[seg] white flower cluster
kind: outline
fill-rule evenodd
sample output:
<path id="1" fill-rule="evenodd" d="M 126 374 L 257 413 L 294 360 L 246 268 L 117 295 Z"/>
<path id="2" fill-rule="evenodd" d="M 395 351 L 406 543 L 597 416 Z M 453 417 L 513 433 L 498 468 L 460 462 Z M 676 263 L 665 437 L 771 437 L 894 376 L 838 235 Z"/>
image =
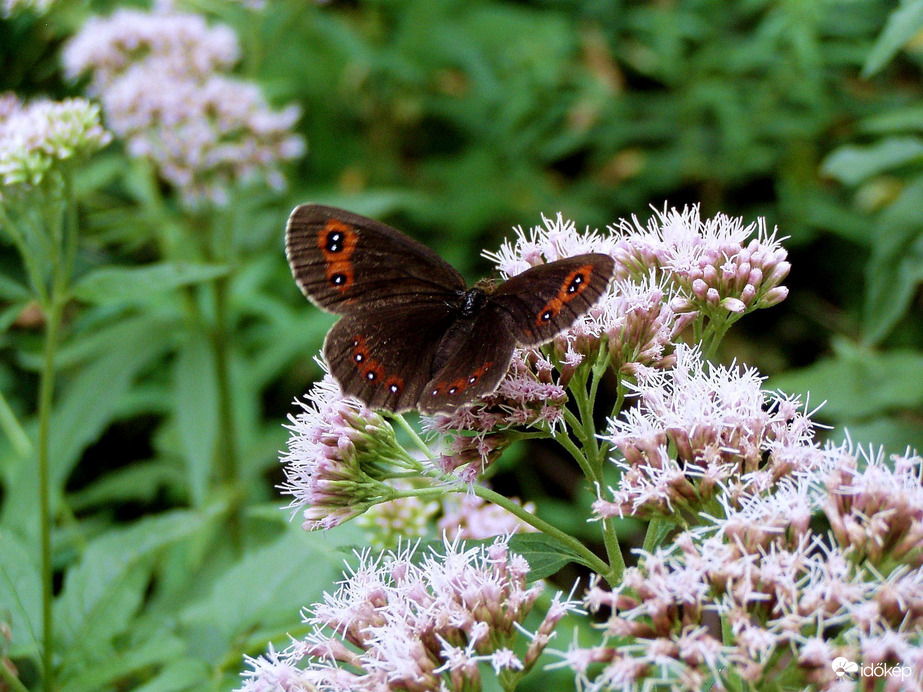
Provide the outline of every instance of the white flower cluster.
<path id="1" fill-rule="evenodd" d="M 93 17 L 67 45 L 62 59 L 70 77 L 91 73 L 90 91 L 100 97 L 108 124 L 118 136 L 125 139 L 129 154 L 150 159 L 163 177 L 180 191 L 185 201 L 192 205 L 207 201 L 226 205 L 234 185 L 259 178 L 278 190 L 286 186 L 279 165 L 303 154 L 304 139 L 290 132 L 301 113 L 295 105 L 276 112 L 269 108 L 257 85 L 222 74 L 237 62 L 240 52 L 235 34 L 226 26 L 209 27 L 201 16 L 167 11 L 150 13 L 122 8 L 107 18 Z"/>

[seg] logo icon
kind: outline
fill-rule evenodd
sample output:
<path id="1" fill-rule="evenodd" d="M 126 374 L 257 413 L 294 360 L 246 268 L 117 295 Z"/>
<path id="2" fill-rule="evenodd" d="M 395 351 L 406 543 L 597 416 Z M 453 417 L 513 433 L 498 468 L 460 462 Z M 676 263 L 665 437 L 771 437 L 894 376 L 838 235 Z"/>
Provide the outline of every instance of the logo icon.
<path id="1" fill-rule="evenodd" d="M 859 669 L 858 663 L 850 661 L 844 657 L 838 657 L 832 661 L 832 668 L 837 677 L 842 677 L 848 673 L 857 673 Z"/>

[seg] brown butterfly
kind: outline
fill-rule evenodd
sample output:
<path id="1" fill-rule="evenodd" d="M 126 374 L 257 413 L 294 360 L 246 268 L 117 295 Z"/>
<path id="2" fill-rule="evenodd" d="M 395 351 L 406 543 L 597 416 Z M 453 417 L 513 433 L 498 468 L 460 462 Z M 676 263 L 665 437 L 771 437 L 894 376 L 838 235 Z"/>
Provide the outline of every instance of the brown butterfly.
<path id="1" fill-rule="evenodd" d="M 614 259 L 604 254 L 585 254 L 530 268 L 495 288 L 483 281 L 469 289 L 459 273 L 430 249 L 385 224 L 337 208 L 307 204 L 294 208 L 286 228 L 286 254 L 295 279 L 304 294 L 321 309 L 344 316 L 328 332 L 322 350 L 332 373 L 344 391 L 372 408 L 400 411 L 417 409 L 425 413 L 449 411 L 494 391 L 509 368 L 514 348 L 542 345 L 567 328 L 604 293 L 614 270 Z"/>

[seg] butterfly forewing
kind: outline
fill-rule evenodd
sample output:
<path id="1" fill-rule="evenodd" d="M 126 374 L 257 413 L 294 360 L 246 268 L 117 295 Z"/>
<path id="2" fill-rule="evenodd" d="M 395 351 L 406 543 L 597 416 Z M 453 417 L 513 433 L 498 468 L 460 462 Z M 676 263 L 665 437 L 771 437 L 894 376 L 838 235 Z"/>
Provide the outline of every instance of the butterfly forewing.
<path id="1" fill-rule="evenodd" d="M 521 346 L 534 346 L 548 341 L 569 327 L 593 305 L 606 290 L 614 270 L 614 261 L 610 256 L 596 253 L 571 257 L 531 268 L 502 284 L 487 301 L 506 313 L 516 343 Z"/>
<path id="2" fill-rule="evenodd" d="M 488 304 L 471 323 L 459 328 L 457 323 L 437 349 L 442 363 L 436 362 L 438 370 L 424 387 L 417 407 L 421 412 L 430 414 L 440 411 L 449 411 L 493 392 L 508 370 L 516 342 L 515 335 L 507 323 L 508 319 L 502 311 Z"/>
<path id="3" fill-rule="evenodd" d="M 430 376 L 435 353 L 441 340 L 455 319 L 454 312 L 447 304 L 429 304 L 406 310 L 401 304 L 381 308 L 372 313 L 361 311 L 345 316 L 332 327 L 325 340 L 323 353 L 332 373 L 345 393 L 354 396 L 371 408 L 399 411 L 414 409 Z"/>
<path id="4" fill-rule="evenodd" d="M 366 311 L 397 303 L 408 305 L 439 303 L 451 299 L 466 287 L 464 280 L 454 268 L 428 248 L 385 224 L 336 208 L 319 205 L 301 205 L 291 213 L 286 230 L 286 253 L 295 280 L 306 296 L 323 309 L 338 314 L 348 314 L 357 310 Z"/>

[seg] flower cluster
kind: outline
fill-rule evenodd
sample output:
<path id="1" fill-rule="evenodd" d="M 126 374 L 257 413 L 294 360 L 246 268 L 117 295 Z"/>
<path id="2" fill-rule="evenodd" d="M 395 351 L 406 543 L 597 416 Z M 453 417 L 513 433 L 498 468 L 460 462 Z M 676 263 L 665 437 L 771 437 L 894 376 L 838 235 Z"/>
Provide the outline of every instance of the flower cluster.
<path id="1" fill-rule="evenodd" d="M 634 386 L 639 405 L 610 421 L 606 439 L 622 454 L 614 461 L 623 471 L 610 500 L 598 499 L 593 508 L 600 517 L 622 516 L 669 517 L 674 521 L 688 520 L 707 508 L 722 493 L 733 500 L 748 488 L 766 489 L 814 460 L 813 423 L 801 409 L 797 398 L 763 391 L 756 370 L 708 365 L 698 350 L 679 345 L 674 368 L 665 371 L 643 370 Z"/>
<path id="2" fill-rule="evenodd" d="M 679 320 L 668 304 L 670 296 L 652 274 L 640 277 L 628 277 L 617 268 L 617 277 L 605 295 L 568 329 L 554 340 L 553 351 L 557 361 L 562 364 L 562 374 L 565 387 L 574 369 L 597 354 L 602 340 L 607 339 L 616 371 L 632 374 L 638 367 L 663 367 L 668 365 L 671 344 L 688 319 Z M 578 232 L 573 221 L 566 220 L 560 213 L 553 219 L 543 216 L 543 225 L 534 227 L 527 233 L 520 227 L 516 229 L 516 240 L 512 243 L 506 241 L 498 252 L 485 253 L 486 257 L 494 261 L 502 275 L 509 277 L 519 274 L 534 266 L 585 253 L 600 253 L 617 257 L 620 240 L 614 235 L 602 235 L 596 232 Z"/>
<path id="3" fill-rule="evenodd" d="M 838 544 L 851 549 L 851 559 L 857 562 L 867 561 L 886 574 L 897 564 L 905 564 L 917 568 L 923 567 L 923 468 L 920 457 L 907 454 L 893 459 L 893 469 L 886 464 L 881 453 L 856 456 L 848 445 L 831 451 L 827 457 L 829 470 L 823 480 L 827 493 L 823 508 Z"/>
<path id="4" fill-rule="evenodd" d="M 271 690 L 341 692 L 405 690 L 421 692 L 442 689 L 481 689 L 480 662 L 488 663 L 499 676 L 516 677 L 531 669 L 549 642 L 556 623 L 576 605 L 557 593 L 543 621 L 534 633 L 527 633 L 530 641 L 523 654 L 517 645 L 523 622 L 543 588 L 540 584 L 527 587 L 529 565 L 522 557 L 510 552 L 507 539 L 499 538 L 492 545 L 465 549 L 456 541 L 445 541 L 444 556 L 432 551 L 420 560 L 414 558 L 414 548 L 405 548 L 374 559 L 366 551 L 359 556 L 359 565 L 339 583 L 339 589 L 309 609 L 304 619 L 310 630 L 306 638 L 294 642 L 286 650 L 247 660 L 252 669 L 244 673 L 245 680 L 240 692 L 267 692 Z"/>
<path id="5" fill-rule="evenodd" d="M 39 184 L 51 168 L 60 162 L 95 151 L 108 143 L 112 136 L 101 127 L 98 107 L 82 99 L 69 99 L 59 102 L 41 99 L 25 105 L 10 94 L 0 95 L 0 181 L 5 186 L 34 186 Z"/>
<path id="6" fill-rule="evenodd" d="M 125 139 L 130 154 L 150 159 L 165 179 L 178 188 L 190 205 L 206 200 L 220 204 L 228 203 L 231 186 L 259 177 L 275 188 L 285 187 L 279 167 L 282 161 L 298 158 L 304 151 L 304 140 L 290 132 L 301 113 L 294 105 L 279 111 L 270 110 L 257 86 L 221 73 L 231 68 L 240 57 L 236 35 L 226 26 L 209 27 L 201 16 L 165 11 L 152 13 L 123 9 L 106 18 L 92 18 L 66 46 L 62 60 L 70 77 L 91 73 L 90 91 L 100 97 L 107 121 L 116 134 Z"/>
<path id="7" fill-rule="evenodd" d="M 863 474 L 851 475 L 852 485 L 828 481 L 832 468 L 849 475 L 857 460 L 849 446 L 822 449 L 823 462 L 782 482 L 776 493 L 752 489 L 738 508 L 725 503 L 726 516 L 713 519 L 713 523 L 680 534 L 669 548 L 642 554 L 639 566 L 626 571 L 623 581 L 610 593 L 596 584 L 585 597 L 590 610 L 612 609 L 604 627 L 606 641 L 592 648 L 573 647 L 562 657 L 577 673 L 585 690 L 640 689 L 655 682 L 677 689 L 699 690 L 715 684 L 722 689 L 737 675 L 756 690 L 771 683 L 784 689 L 839 689 L 843 682 L 834 662 L 842 656 L 872 670 L 899 671 L 882 680 L 885 690 L 923 690 L 923 577 L 916 553 L 897 551 L 890 573 L 883 573 L 863 561 L 866 543 L 835 529 L 831 537 L 812 533 L 808 523 L 812 510 L 823 509 L 833 526 L 845 512 L 839 501 L 847 496 L 849 505 L 876 509 L 882 520 L 901 526 L 918 526 L 923 499 L 919 491 L 920 458 L 907 456 L 893 458 L 893 469 L 874 456 Z M 890 488 L 900 496 L 883 504 L 883 489 Z M 718 629 L 718 617 L 725 625 L 724 637 Z"/>
<path id="8" fill-rule="evenodd" d="M 645 228 L 634 216 L 631 221 L 624 220 L 612 231 L 622 234 L 612 255 L 617 259 L 616 274 L 622 278 L 641 278 L 653 270 L 664 273 L 681 294 L 670 303 L 676 312 L 701 314 L 712 319 L 722 319 L 774 305 L 785 299 L 789 290 L 781 285 L 790 270 L 787 254 L 774 233 L 768 233 L 763 219 L 744 227 L 741 219 L 718 214 L 712 219 L 702 220 L 698 205 L 680 211 L 673 209 L 658 212 Z"/>
<path id="9" fill-rule="evenodd" d="M 327 374 L 308 394 L 306 402 L 298 402 L 304 410 L 296 416 L 290 416 L 288 452 L 282 458 L 286 480 L 282 491 L 293 496 L 290 507 L 303 510 L 305 530 L 331 528 L 359 515 L 375 504 L 393 499 L 395 488 L 384 481 L 401 472 L 413 461 L 396 441 L 392 427 L 378 414 L 343 396 L 338 384 Z"/>

